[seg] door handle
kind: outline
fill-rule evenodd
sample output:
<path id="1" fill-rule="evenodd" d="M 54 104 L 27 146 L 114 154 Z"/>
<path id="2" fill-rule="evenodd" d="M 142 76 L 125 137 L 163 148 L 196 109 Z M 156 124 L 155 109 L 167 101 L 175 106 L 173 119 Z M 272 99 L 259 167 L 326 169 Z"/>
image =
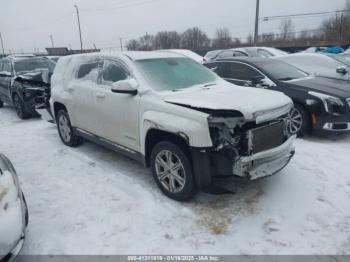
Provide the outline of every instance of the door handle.
<path id="1" fill-rule="evenodd" d="M 105 94 L 101 92 L 97 92 L 96 95 L 97 98 L 103 98 L 101 99 L 105 98 Z"/>

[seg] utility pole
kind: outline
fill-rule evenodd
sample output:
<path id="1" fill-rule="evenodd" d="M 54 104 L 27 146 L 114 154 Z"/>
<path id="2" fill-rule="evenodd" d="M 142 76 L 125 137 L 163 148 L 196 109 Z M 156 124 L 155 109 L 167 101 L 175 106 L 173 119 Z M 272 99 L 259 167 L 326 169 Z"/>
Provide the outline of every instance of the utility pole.
<path id="1" fill-rule="evenodd" d="M 53 36 L 51 35 L 49 36 L 51 41 L 52 47 L 53 49 L 54 47 L 54 43 Z"/>
<path id="2" fill-rule="evenodd" d="M 4 56 L 5 54 L 3 42 L 3 39 L 0 31 L 0 42 L 1 40 L 2 52 Z"/>
<path id="3" fill-rule="evenodd" d="M 77 5 L 74 5 L 74 6 L 76 9 L 78 24 L 79 30 L 80 42 L 81 46 L 81 50 L 83 50 L 82 35 L 81 30 L 80 19 L 79 14 L 79 10 Z"/>
<path id="4" fill-rule="evenodd" d="M 123 45 L 122 38 L 120 38 L 120 48 L 122 52 L 123 50 Z"/>
<path id="5" fill-rule="evenodd" d="M 256 12 L 255 25 L 254 42 L 254 43 L 256 47 L 258 43 L 259 31 L 259 14 L 260 4 L 260 0 L 256 0 Z"/>

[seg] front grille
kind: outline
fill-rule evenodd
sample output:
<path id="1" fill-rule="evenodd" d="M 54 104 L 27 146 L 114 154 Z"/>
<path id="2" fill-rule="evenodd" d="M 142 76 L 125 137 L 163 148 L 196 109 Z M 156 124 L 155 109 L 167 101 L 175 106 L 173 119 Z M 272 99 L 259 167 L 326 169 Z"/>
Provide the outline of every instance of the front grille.
<path id="1" fill-rule="evenodd" d="M 250 130 L 247 133 L 247 139 L 248 151 L 250 154 L 254 154 L 274 148 L 279 146 L 283 144 L 285 140 L 285 121 L 279 121 Z"/>

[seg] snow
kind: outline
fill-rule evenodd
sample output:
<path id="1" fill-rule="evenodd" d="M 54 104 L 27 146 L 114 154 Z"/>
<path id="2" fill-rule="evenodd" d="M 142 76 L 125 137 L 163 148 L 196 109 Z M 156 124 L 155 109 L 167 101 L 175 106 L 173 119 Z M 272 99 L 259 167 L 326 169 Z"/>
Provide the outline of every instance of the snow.
<path id="1" fill-rule="evenodd" d="M 20 200 L 18 196 L 18 191 L 11 173 L 6 170 L 0 176 L 0 256 L 8 253 L 15 243 L 20 239 L 22 232 L 22 213 L 21 204 Z"/>
<path id="2" fill-rule="evenodd" d="M 0 150 L 10 158 L 16 168 L 29 208 L 30 220 L 23 254 L 214 254 L 350 254 L 350 180 L 349 169 L 350 135 L 344 135 L 334 138 L 307 138 L 296 141 L 296 156 L 286 168 L 279 174 L 269 178 L 246 184 L 237 184 L 237 194 L 221 195 L 212 195 L 201 193 L 191 202 L 187 203 L 174 202 L 161 194 L 147 169 L 135 162 L 92 143 L 87 142 L 78 148 L 70 148 L 63 145 L 59 139 L 55 125 L 36 119 L 25 121 L 18 119 L 13 110 L 6 106 L 0 110 Z"/>

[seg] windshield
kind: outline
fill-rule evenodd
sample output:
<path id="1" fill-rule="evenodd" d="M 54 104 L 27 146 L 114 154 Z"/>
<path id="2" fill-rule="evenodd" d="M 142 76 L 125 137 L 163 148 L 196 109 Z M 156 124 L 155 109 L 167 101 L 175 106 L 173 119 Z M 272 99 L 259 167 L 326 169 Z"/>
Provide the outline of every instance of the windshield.
<path id="1" fill-rule="evenodd" d="M 307 76 L 308 76 L 308 74 L 286 63 L 274 60 L 271 61 L 258 63 L 259 66 L 265 71 L 273 77 L 278 80 L 282 81 L 286 81 L 303 78 Z"/>
<path id="2" fill-rule="evenodd" d="M 158 59 L 149 59 L 136 61 L 136 65 L 150 85 L 154 89 L 157 91 L 174 91 L 191 87 L 191 86 L 212 83 L 216 81 L 218 77 L 208 69 L 189 58 L 160 58 Z"/>
<path id="3" fill-rule="evenodd" d="M 350 55 L 331 55 L 329 56 L 336 60 L 348 66 L 350 66 Z"/>
<path id="4" fill-rule="evenodd" d="M 48 59 L 25 59 L 18 61 L 14 62 L 14 69 L 17 74 L 19 73 L 23 73 L 31 71 L 46 70 L 47 70 L 51 73 L 53 73 L 54 69 L 56 64 L 52 61 Z"/>

